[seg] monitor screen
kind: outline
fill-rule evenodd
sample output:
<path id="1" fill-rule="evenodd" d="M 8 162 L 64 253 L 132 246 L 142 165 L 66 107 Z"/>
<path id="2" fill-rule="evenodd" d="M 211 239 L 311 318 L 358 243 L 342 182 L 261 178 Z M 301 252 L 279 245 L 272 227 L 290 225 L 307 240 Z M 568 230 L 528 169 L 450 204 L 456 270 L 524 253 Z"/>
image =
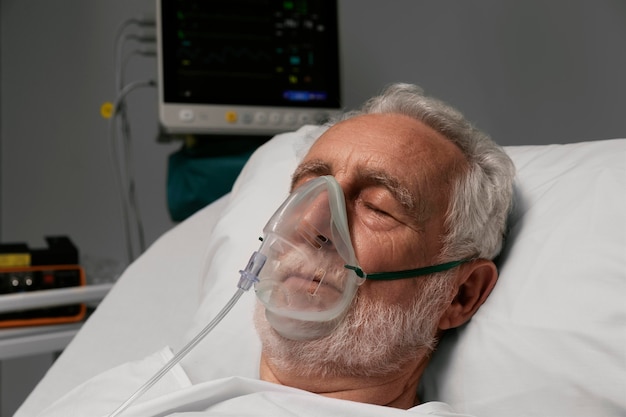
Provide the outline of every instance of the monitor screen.
<path id="1" fill-rule="evenodd" d="M 341 108 L 339 64 L 337 0 L 157 0 L 159 78 L 159 113 L 161 125 L 167 133 L 177 133 L 267 135 L 295 129 L 303 124 L 321 123 Z"/>

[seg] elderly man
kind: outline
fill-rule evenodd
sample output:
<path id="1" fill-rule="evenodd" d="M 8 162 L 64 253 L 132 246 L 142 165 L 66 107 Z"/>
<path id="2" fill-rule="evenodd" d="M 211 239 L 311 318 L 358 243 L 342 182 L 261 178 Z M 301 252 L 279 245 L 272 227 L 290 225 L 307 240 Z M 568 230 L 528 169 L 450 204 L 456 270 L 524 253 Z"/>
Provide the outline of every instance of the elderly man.
<path id="1" fill-rule="evenodd" d="M 366 104 L 361 112 L 349 115 L 331 127 L 315 142 L 293 175 L 293 189 L 317 176 L 332 175 L 340 185 L 345 196 L 351 236 L 357 258 L 365 272 L 409 270 L 457 260 L 466 260 L 450 270 L 428 275 L 392 280 L 367 280 L 359 287 L 356 298 L 347 316 L 330 335 L 313 341 L 291 340 L 274 331 L 263 314 L 256 314 L 256 322 L 263 344 L 260 375 L 262 379 L 333 397 L 408 409 L 420 402 L 416 397 L 418 383 L 441 332 L 467 322 L 489 295 L 497 280 L 497 270 L 492 260 L 500 251 L 512 194 L 513 164 L 500 148 L 444 103 L 422 96 L 417 86 L 396 85 Z"/>
<path id="2" fill-rule="evenodd" d="M 262 345 L 258 380 L 209 381 L 193 387 L 180 366 L 135 411 L 131 415 L 167 415 L 174 412 L 193 411 L 197 415 L 262 413 L 273 416 L 288 409 L 288 415 L 346 414 L 379 415 L 405 410 L 432 415 L 455 415 L 446 406 L 418 407 L 417 386 L 443 331 L 465 324 L 486 300 L 497 281 L 497 270 L 493 260 L 501 249 L 512 198 L 513 164 L 500 147 L 466 121 L 457 111 L 435 99 L 424 96 L 417 86 L 396 83 L 356 111 L 331 124 L 309 149 L 292 176 L 292 196 L 270 221 L 271 231 L 259 249 L 260 271 L 255 289 L 259 299 L 254 320 Z M 70 415 L 68 410 L 84 415 L 86 410 L 106 410 L 125 389 L 112 381 L 124 380 L 126 373 L 145 381 L 154 371 L 154 366 L 133 365 L 96 378 L 65 397 L 43 415 Z M 314 247 L 302 251 L 301 259 L 293 260 L 290 255 L 306 246 Z M 157 396 L 169 392 L 167 401 Z M 166 362 L 162 354 L 156 361 Z"/>

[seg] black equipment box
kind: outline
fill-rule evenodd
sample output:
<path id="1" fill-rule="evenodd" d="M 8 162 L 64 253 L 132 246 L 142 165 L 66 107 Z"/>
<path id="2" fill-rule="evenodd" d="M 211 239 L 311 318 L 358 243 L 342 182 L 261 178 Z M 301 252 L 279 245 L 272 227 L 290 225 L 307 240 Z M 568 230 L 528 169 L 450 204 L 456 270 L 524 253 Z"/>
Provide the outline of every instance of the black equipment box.
<path id="1" fill-rule="evenodd" d="M 79 264 L 79 255 L 77 249 L 68 237 L 63 236 L 45 237 L 49 248 L 31 249 L 25 244 L 0 244 L 0 296 L 28 292 L 84 286 L 86 282 L 84 271 Z M 87 307 L 83 304 L 68 305 L 48 307 L 0 313 L 0 327 L 10 327 L 30 325 L 55 324 L 81 321 L 85 316 Z"/>

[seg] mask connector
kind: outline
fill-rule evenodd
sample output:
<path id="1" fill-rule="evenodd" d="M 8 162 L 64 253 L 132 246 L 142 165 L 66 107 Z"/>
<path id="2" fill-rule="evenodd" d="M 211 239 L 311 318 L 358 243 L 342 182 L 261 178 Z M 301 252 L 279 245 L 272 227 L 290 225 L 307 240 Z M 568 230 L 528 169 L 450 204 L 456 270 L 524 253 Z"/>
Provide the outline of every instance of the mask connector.
<path id="1" fill-rule="evenodd" d="M 237 287 L 245 291 L 247 291 L 256 283 L 260 281 L 258 276 L 261 270 L 265 264 L 267 257 L 259 252 L 255 251 L 252 255 L 246 266 L 244 270 L 240 270 L 239 272 L 241 276 L 237 285 Z"/>

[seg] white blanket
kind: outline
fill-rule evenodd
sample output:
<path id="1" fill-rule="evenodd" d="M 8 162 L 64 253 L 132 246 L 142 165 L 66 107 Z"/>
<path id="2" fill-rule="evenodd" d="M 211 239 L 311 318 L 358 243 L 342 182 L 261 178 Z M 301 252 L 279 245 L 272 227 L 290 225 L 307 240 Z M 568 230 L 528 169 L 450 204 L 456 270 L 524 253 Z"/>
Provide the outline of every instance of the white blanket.
<path id="1" fill-rule="evenodd" d="M 292 417 L 353 415 L 363 417 L 406 416 L 464 417 L 452 411 L 448 405 L 438 402 L 427 403 L 405 410 L 329 398 L 293 388 L 244 377 L 228 377 L 192 385 L 183 368 L 177 365 L 153 387 L 121 414 L 125 417 L 143 417 L 176 415 L 181 416 L 243 416 Z M 79 386 L 42 413 L 40 417 L 64 417 L 107 416 L 121 404 L 173 356 L 169 348 L 165 348 L 141 361 L 125 364 L 106 372 Z"/>

